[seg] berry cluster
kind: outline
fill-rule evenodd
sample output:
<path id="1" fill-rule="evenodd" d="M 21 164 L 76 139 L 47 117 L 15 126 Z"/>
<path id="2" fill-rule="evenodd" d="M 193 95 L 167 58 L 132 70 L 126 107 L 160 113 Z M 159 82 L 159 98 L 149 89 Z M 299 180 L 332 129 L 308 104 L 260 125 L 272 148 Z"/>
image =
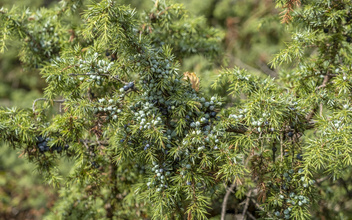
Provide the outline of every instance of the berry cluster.
<path id="1" fill-rule="evenodd" d="M 297 184 L 306 188 L 315 183 L 315 181 L 313 180 L 306 181 L 305 177 L 301 174 L 304 172 L 300 168 L 296 174 L 292 169 L 287 172 L 283 173 L 281 178 L 284 181 L 280 184 L 276 185 L 275 183 L 273 186 L 270 180 L 269 184 L 273 190 L 278 192 L 278 199 L 283 203 L 286 208 L 282 209 L 280 208 L 281 212 L 279 211 L 274 211 L 274 216 L 286 219 L 290 219 L 290 214 L 293 209 L 297 206 L 309 205 L 310 199 L 305 194 L 304 190 L 297 190 L 296 184 Z"/>
<path id="2" fill-rule="evenodd" d="M 43 138 L 42 136 L 38 136 L 37 139 L 37 145 L 41 153 L 42 152 L 46 152 L 50 150 L 50 146 L 49 148 L 48 143 L 50 140 L 49 138 Z"/>
<path id="3" fill-rule="evenodd" d="M 33 54 L 29 58 L 29 62 L 31 62 L 27 64 L 33 65 L 37 68 L 40 68 L 38 64 L 42 63 L 44 58 L 54 57 L 60 50 L 60 37 L 65 36 L 66 34 L 58 32 L 57 28 L 53 24 L 58 23 L 53 16 L 45 16 L 45 14 L 39 14 L 34 17 L 30 17 L 30 19 L 35 20 L 37 22 L 33 22 L 33 26 L 30 22 L 29 30 L 30 38 L 25 39 L 26 44 L 27 42 L 28 49 Z"/>
<path id="4" fill-rule="evenodd" d="M 106 100 L 105 98 L 100 98 L 102 99 L 98 99 L 98 102 L 94 108 L 93 106 L 93 110 L 94 114 L 103 113 L 106 117 L 107 115 L 106 120 L 112 119 L 113 120 L 117 120 L 118 118 L 118 114 L 122 113 L 121 109 L 117 108 L 120 107 L 117 105 L 115 100 L 113 99 Z"/>
<path id="5" fill-rule="evenodd" d="M 101 74 L 105 74 L 109 73 L 114 63 L 113 62 L 109 62 L 105 59 L 101 59 L 99 58 L 99 54 L 95 52 L 94 54 L 89 50 L 86 55 L 85 59 L 79 59 L 78 62 L 79 70 L 88 73 Z"/>
<path id="6" fill-rule="evenodd" d="M 120 92 L 124 92 L 134 88 L 134 82 L 131 82 L 127 83 L 127 84 L 123 86 L 124 87 L 120 89 Z"/>
<path id="7" fill-rule="evenodd" d="M 77 73 L 72 73 L 70 74 L 70 78 L 71 82 L 75 82 L 75 80 L 74 76 L 77 76 L 79 81 L 85 81 L 91 83 L 95 84 L 93 85 L 101 86 L 103 82 L 106 77 L 111 71 L 112 67 L 114 63 L 113 62 L 109 62 L 105 59 L 100 59 L 99 54 L 95 52 L 94 54 L 91 50 L 88 50 L 85 57 L 78 60 L 79 61 L 73 61 L 76 63 L 72 63 L 73 66 L 77 66 L 79 68 Z M 65 61 L 60 60 L 60 58 L 57 58 L 56 62 Z M 61 75 L 59 79 L 60 81 L 61 79 Z"/>
<path id="8" fill-rule="evenodd" d="M 189 184 L 189 175 L 191 175 L 191 164 L 198 163 L 194 160 L 200 160 L 206 149 L 212 150 L 217 149 L 223 132 L 216 128 L 215 122 L 218 118 L 217 113 L 222 104 L 219 98 L 213 97 L 209 100 L 199 96 L 198 92 L 189 84 L 182 80 L 183 76 L 174 71 L 173 62 L 171 57 L 166 58 L 161 52 L 149 51 L 129 57 L 128 62 L 134 64 L 140 74 L 138 82 L 139 96 L 125 96 L 126 92 L 134 89 L 134 82 L 125 83 L 123 87 L 119 89 L 120 97 L 127 97 L 124 99 L 134 99 L 131 105 L 124 108 L 124 116 L 129 118 L 124 127 L 120 127 L 117 136 L 122 148 L 139 146 L 147 154 L 150 152 L 156 153 L 158 162 L 154 162 L 152 169 L 154 176 L 148 180 L 147 184 L 149 188 L 155 186 L 157 191 L 161 191 L 167 188 L 167 179 L 170 174 L 171 170 L 180 170 L 184 172 L 185 183 Z M 169 157 L 165 157 L 175 144 L 171 143 L 179 143 L 180 148 L 177 153 L 177 162 L 169 161 Z M 99 106 L 98 111 L 110 112 L 115 111 L 114 106 Z M 140 130 L 150 130 L 151 136 L 146 140 L 144 134 L 148 132 L 134 132 L 136 128 Z M 178 132 L 180 120 L 184 124 L 182 133 Z M 199 156 L 190 160 L 187 156 L 195 153 Z M 152 137 L 154 133 L 162 134 L 163 137 Z M 185 117 L 180 118 L 179 111 L 185 112 Z M 160 143 L 161 138 L 163 143 L 163 147 L 159 149 Z M 173 164 L 168 167 L 164 164 Z M 192 105 L 196 107 L 188 107 Z M 195 103 L 191 105 L 188 103 Z"/>
<path id="9" fill-rule="evenodd" d="M 49 141 L 52 141 L 52 139 L 47 137 L 39 136 L 36 137 L 37 141 L 37 147 L 38 147 L 40 152 L 44 153 L 45 152 L 52 151 L 50 152 L 57 151 L 55 152 L 60 153 L 64 150 L 67 150 L 69 147 L 68 143 L 63 146 L 58 145 L 56 144 L 51 147 L 48 144 Z"/>
<path id="10" fill-rule="evenodd" d="M 90 145 L 88 148 L 88 156 L 90 159 L 91 167 L 96 169 L 100 168 L 100 166 L 96 161 L 96 146 L 94 145 Z"/>
<path id="11" fill-rule="evenodd" d="M 171 174 L 170 172 L 171 168 L 169 167 L 164 163 L 163 166 L 159 166 L 156 162 L 153 162 L 153 168 L 150 170 L 154 173 L 153 178 L 149 178 L 147 184 L 148 188 L 152 187 L 152 186 L 156 187 L 156 191 L 159 192 L 163 190 L 164 189 L 168 188 L 167 181 L 169 177 Z"/>

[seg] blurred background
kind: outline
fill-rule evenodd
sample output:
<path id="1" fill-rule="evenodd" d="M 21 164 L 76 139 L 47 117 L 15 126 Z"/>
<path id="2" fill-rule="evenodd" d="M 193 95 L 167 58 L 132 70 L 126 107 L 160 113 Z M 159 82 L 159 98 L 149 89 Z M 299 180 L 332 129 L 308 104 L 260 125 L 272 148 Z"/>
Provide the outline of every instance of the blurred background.
<path id="1" fill-rule="evenodd" d="M 209 95 L 216 93 L 224 93 L 226 88 L 222 91 L 211 91 L 210 86 L 220 69 L 236 66 L 248 69 L 256 75 L 268 75 L 272 77 L 278 76 L 276 70 L 270 68 L 269 61 L 278 51 L 284 47 L 284 42 L 289 40 L 285 25 L 280 24 L 279 12 L 274 6 L 274 1 L 270 0 L 175 0 L 172 2 L 183 4 L 192 16 L 203 16 L 206 24 L 219 30 L 222 34 L 220 55 L 211 58 L 200 55 L 190 55 L 181 62 L 181 72 L 195 72 L 200 79 L 203 92 Z M 55 202 L 58 196 L 55 190 L 44 184 L 39 174 L 35 173 L 32 165 L 21 159 L 19 153 L 11 149 L 11 147 L 0 143 L 0 219 L 41 219 L 48 214 L 50 208 Z M 10 46 L 4 55 L 0 55 L 0 105 L 8 107 L 14 106 L 26 108 L 30 108 L 34 99 L 41 97 L 46 83 L 41 77 L 38 69 L 24 69 L 17 56 L 19 49 L 14 46 Z M 40 7 L 50 7 L 59 1 L 49 0 L 0 0 L 0 7 L 11 8 L 15 2 L 17 7 L 27 7 L 34 11 Z M 154 4 L 153 0 L 116 0 L 122 4 L 128 4 L 139 12 L 150 11 Z M 62 172 L 68 172 L 69 164 L 63 162 Z"/>

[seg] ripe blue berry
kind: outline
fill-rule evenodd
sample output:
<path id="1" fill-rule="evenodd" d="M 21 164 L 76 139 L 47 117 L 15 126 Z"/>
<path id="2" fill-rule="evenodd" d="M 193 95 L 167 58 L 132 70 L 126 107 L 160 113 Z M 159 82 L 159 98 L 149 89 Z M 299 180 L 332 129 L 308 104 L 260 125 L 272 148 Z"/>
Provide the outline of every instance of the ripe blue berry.
<path id="1" fill-rule="evenodd" d="M 303 160 L 303 158 L 302 154 L 298 153 L 300 154 L 297 154 L 296 158 L 301 161 Z"/>
<path id="2" fill-rule="evenodd" d="M 134 87 L 134 82 L 129 82 L 128 85 L 129 88 L 133 89 Z"/>

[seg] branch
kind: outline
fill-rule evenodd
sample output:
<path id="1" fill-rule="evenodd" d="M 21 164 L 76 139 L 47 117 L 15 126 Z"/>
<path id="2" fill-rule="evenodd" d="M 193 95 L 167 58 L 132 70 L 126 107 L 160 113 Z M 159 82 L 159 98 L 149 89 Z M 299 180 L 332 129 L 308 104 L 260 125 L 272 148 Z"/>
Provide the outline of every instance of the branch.
<path id="1" fill-rule="evenodd" d="M 257 219 L 249 212 L 247 212 L 247 216 L 248 215 L 250 219 L 255 220 Z"/>
<path id="2" fill-rule="evenodd" d="M 250 71 L 259 75 L 263 74 L 261 73 L 263 72 L 243 62 L 239 59 L 235 57 L 234 56 L 234 61 L 236 65 L 244 69 L 246 69 Z"/>
<path id="3" fill-rule="evenodd" d="M 316 91 L 320 89 L 325 88 L 328 84 L 329 81 L 331 77 L 328 73 L 327 75 L 324 76 L 324 79 L 322 85 L 319 86 L 315 89 Z M 329 84 L 331 84 L 330 82 Z"/>
<path id="4" fill-rule="evenodd" d="M 48 99 L 44 98 L 39 98 L 35 100 L 34 101 L 32 107 L 33 112 L 35 112 L 36 108 L 35 110 L 35 105 L 37 101 L 48 101 Z M 65 99 L 61 100 L 51 100 L 54 102 L 59 103 L 63 103 L 67 100 Z"/>
<path id="5" fill-rule="evenodd" d="M 252 191 L 253 190 L 249 190 L 249 193 L 248 191 L 247 196 L 244 208 L 242 214 L 242 220 L 245 220 L 245 216 L 247 211 L 250 199 L 250 198 Z"/>
<path id="6" fill-rule="evenodd" d="M 319 112 L 321 118 L 322 116 L 323 118 L 323 103 L 320 103 L 320 107 L 319 105 L 320 111 L 319 110 L 320 114 Z"/>
<path id="7" fill-rule="evenodd" d="M 68 75 L 71 76 L 88 76 L 92 75 L 97 76 L 102 76 L 110 78 L 109 77 L 112 75 L 106 74 L 90 73 L 75 74 L 73 73 Z M 126 84 L 128 83 L 124 81 L 119 78 L 117 77 L 119 76 L 116 76 L 112 78 L 114 78 L 114 79 L 119 81 L 124 84 Z"/>
<path id="8" fill-rule="evenodd" d="M 254 204 L 259 210 L 264 211 L 264 208 L 259 205 L 261 204 L 257 204 L 259 203 L 254 199 L 252 198 L 251 200 Z"/>
<path id="9" fill-rule="evenodd" d="M 308 123 L 309 123 L 309 122 L 313 117 L 317 109 L 317 107 L 316 107 L 307 115 L 306 119 Z"/>
<path id="10" fill-rule="evenodd" d="M 300 4 L 301 3 L 300 0 L 288 0 L 286 4 L 285 4 L 283 8 L 285 9 L 284 11 L 279 14 L 284 14 L 281 16 L 282 20 L 281 22 L 284 23 L 288 24 L 290 20 L 292 20 L 291 12 L 292 12 L 295 5 L 298 7 Z"/>
<path id="11" fill-rule="evenodd" d="M 233 127 L 226 129 L 226 132 L 230 132 L 244 134 L 249 130 L 244 126 L 240 126 L 238 127 Z"/>
<path id="12" fill-rule="evenodd" d="M 262 211 L 265 211 L 263 207 L 259 206 L 261 205 L 259 204 L 258 203 L 255 199 L 251 198 L 251 200 L 256 207 L 257 208 Z M 268 213 L 270 212 L 266 212 L 267 215 L 271 218 L 272 218 L 271 214 Z"/>
<path id="13" fill-rule="evenodd" d="M 337 76 L 334 74 L 328 74 L 324 76 L 324 79 L 322 85 L 321 85 L 317 87 L 316 87 L 315 91 L 317 91 L 321 89 L 326 87 L 328 85 L 332 83 L 329 83 L 329 81 L 331 78 Z M 317 110 L 318 107 L 316 107 L 312 110 L 313 111 L 309 113 L 306 118 L 307 122 L 309 123 L 309 122 L 312 118 Z M 320 110 L 320 114 L 322 117 L 322 110 L 323 106 L 321 105 L 319 106 Z"/>
<path id="14" fill-rule="evenodd" d="M 227 203 L 229 197 L 231 193 L 235 187 L 236 186 L 236 182 L 234 181 L 230 187 L 226 190 L 226 193 L 223 201 L 222 208 L 221 216 L 221 220 L 225 220 L 226 211 Z"/>
<path id="15" fill-rule="evenodd" d="M 323 177 L 319 179 L 316 180 L 316 184 L 319 185 L 323 182 L 329 179 L 330 177 L 331 176 L 327 176 Z"/>
<path id="16" fill-rule="evenodd" d="M 276 72 L 272 70 L 264 63 L 260 61 L 257 62 L 257 63 L 261 70 L 267 75 L 271 76 L 273 78 L 279 77 L 278 76 L 277 72 Z"/>

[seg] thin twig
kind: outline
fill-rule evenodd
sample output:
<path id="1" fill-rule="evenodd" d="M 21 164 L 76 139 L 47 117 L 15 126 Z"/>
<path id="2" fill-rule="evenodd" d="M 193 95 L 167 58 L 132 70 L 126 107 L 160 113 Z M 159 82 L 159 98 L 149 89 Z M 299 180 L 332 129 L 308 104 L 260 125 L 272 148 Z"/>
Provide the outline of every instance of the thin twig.
<path id="1" fill-rule="evenodd" d="M 35 100 L 34 101 L 32 107 L 33 112 L 35 112 L 36 108 L 35 110 L 35 105 L 37 101 L 48 101 L 48 99 L 44 98 L 39 98 Z M 59 103 L 63 103 L 67 100 L 65 99 L 61 100 L 51 100 L 54 102 Z"/>
<path id="2" fill-rule="evenodd" d="M 229 197 L 231 193 L 231 191 L 233 191 L 236 185 L 236 181 L 234 179 L 234 181 L 230 187 L 226 190 L 226 193 L 223 201 L 222 208 L 221 216 L 221 220 L 225 220 L 226 211 L 227 203 Z"/>
<path id="3" fill-rule="evenodd" d="M 89 75 L 99 76 L 110 77 L 113 76 L 109 74 L 105 74 L 91 73 L 85 73 L 79 74 L 71 73 L 73 74 L 69 74 L 69 76 L 91 76 Z M 113 78 L 118 81 L 119 81 L 124 84 L 128 84 L 129 83 L 122 80 L 119 78 L 117 77 L 119 76 L 114 76 Z"/>
<path id="4" fill-rule="evenodd" d="M 320 103 L 320 117 L 323 117 L 323 103 Z"/>
<path id="5" fill-rule="evenodd" d="M 283 134 L 280 134 L 280 144 L 281 158 L 281 163 L 283 160 Z"/>
<path id="6" fill-rule="evenodd" d="M 277 78 L 278 76 L 278 74 L 274 71 L 269 68 L 266 64 L 260 61 L 257 62 L 257 63 L 261 70 L 267 75 L 271 76 L 273 78 Z"/>
<path id="7" fill-rule="evenodd" d="M 262 211 L 264 211 L 264 208 L 260 206 L 260 204 L 253 198 L 251 198 L 251 200 L 256 207 L 257 208 Z"/>
<path id="8" fill-rule="evenodd" d="M 85 141 L 86 140 L 82 140 L 81 138 L 81 141 L 85 146 L 87 149 L 88 151 L 89 149 L 89 147 Z"/>
<path id="9" fill-rule="evenodd" d="M 235 193 L 232 189 L 228 188 L 225 183 L 223 183 L 224 187 L 228 189 L 226 190 L 230 190 L 231 193 Z"/>
<path id="10" fill-rule="evenodd" d="M 309 124 L 310 121 L 313 117 L 317 109 L 316 107 L 307 115 L 306 119 Z"/>
<path id="11" fill-rule="evenodd" d="M 319 179 L 316 180 L 316 184 L 319 185 L 323 182 L 329 179 L 330 177 L 331 176 L 327 176 L 323 177 Z"/>
<path id="12" fill-rule="evenodd" d="M 245 126 L 241 125 L 237 126 L 231 126 L 231 127 L 226 129 L 227 132 L 231 132 L 236 133 L 245 134 L 248 130 Z"/>
<path id="13" fill-rule="evenodd" d="M 327 86 L 330 79 L 331 78 L 329 74 L 328 74 L 324 76 L 324 79 L 322 85 L 318 86 L 315 90 L 320 90 L 318 89 L 325 88 Z"/>
<path id="14" fill-rule="evenodd" d="M 245 218 L 246 213 L 248 208 L 249 203 L 251 194 L 252 192 L 252 190 L 249 190 L 248 194 L 247 192 L 247 196 L 244 208 L 242 214 L 242 220 L 246 219 Z"/>
<path id="15" fill-rule="evenodd" d="M 247 212 L 247 216 L 248 215 L 250 219 L 255 220 L 257 219 L 249 212 Z"/>
<path id="16" fill-rule="evenodd" d="M 317 87 L 316 86 L 316 90 L 319 90 L 326 87 L 328 85 L 334 84 L 332 83 L 334 82 L 329 82 L 331 83 L 324 84 Z"/>
<path id="17" fill-rule="evenodd" d="M 329 73 L 325 75 L 324 78 L 322 85 L 319 86 L 315 88 L 316 91 L 326 87 L 328 85 L 333 83 L 328 81 L 332 78 L 338 76 L 335 74 L 331 74 Z M 317 110 L 317 107 L 316 107 L 312 110 L 313 111 L 309 113 L 306 118 L 307 122 L 309 123 L 309 122 L 312 118 Z M 320 116 L 322 116 L 322 108 L 323 108 L 322 104 L 320 104 Z"/>
<path id="18" fill-rule="evenodd" d="M 78 65 L 71 65 L 69 66 L 68 66 L 61 70 L 60 72 L 63 72 L 67 70 L 68 69 L 69 69 L 73 67 L 78 67 Z"/>
<path id="19" fill-rule="evenodd" d="M 235 57 L 234 56 L 234 61 L 236 65 L 240 67 L 248 70 L 252 72 L 258 74 L 256 75 L 261 75 L 263 72 L 251 66 L 250 66 L 239 59 Z"/>
<path id="20" fill-rule="evenodd" d="M 260 206 L 260 205 L 255 199 L 251 198 L 252 203 L 257 207 L 255 208 L 257 208 L 262 211 L 265 211 L 263 207 Z M 269 216 L 268 217 L 272 218 L 271 214 L 267 212 L 265 213 Z"/>

